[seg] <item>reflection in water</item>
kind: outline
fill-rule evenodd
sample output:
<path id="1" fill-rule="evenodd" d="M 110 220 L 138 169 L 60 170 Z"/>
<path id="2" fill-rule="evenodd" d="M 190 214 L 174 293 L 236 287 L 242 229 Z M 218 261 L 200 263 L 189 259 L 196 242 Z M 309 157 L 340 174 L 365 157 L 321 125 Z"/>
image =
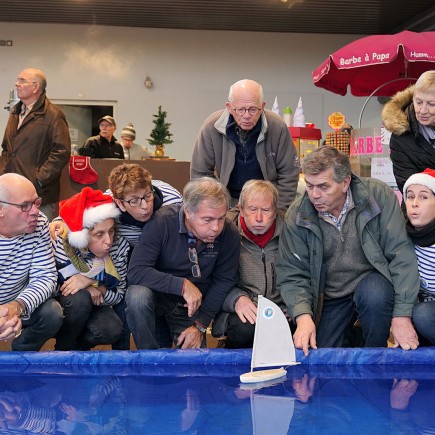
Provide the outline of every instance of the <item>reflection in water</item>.
<path id="1" fill-rule="evenodd" d="M 201 434 L 239 434 L 332 433 L 337 434 L 360 433 L 381 434 L 430 432 L 435 430 L 432 405 L 435 388 L 435 375 L 432 366 L 390 366 L 377 366 L 336 367 L 330 366 L 302 366 L 289 368 L 287 378 L 280 381 L 248 386 L 240 384 L 238 376 L 247 368 L 243 366 L 216 366 L 207 371 L 193 368 L 156 367 L 145 373 L 133 366 L 131 372 L 113 376 L 104 371 L 87 374 L 70 372 L 48 373 L 41 368 L 39 373 L 2 372 L 0 383 L 0 434 L 174 434 L 178 433 Z"/>

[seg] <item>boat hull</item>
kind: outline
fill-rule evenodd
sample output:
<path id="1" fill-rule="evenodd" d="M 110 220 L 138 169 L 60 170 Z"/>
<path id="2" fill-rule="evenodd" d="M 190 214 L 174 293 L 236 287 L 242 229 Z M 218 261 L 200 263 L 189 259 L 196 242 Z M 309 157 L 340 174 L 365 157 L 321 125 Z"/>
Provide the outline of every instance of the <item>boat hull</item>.
<path id="1" fill-rule="evenodd" d="M 258 383 L 280 378 L 286 375 L 286 371 L 282 366 L 281 368 L 256 371 L 249 372 L 244 374 L 240 375 L 240 381 L 243 383 Z"/>

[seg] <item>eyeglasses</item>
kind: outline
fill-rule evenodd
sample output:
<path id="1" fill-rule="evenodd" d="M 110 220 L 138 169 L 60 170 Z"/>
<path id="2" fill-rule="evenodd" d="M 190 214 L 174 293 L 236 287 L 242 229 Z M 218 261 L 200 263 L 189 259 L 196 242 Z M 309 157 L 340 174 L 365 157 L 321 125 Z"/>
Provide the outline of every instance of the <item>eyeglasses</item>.
<path id="1" fill-rule="evenodd" d="M 261 111 L 261 108 L 254 107 L 251 107 L 247 108 L 233 108 L 233 109 L 237 115 L 242 116 L 247 112 L 251 115 L 253 116 L 257 114 Z"/>
<path id="2" fill-rule="evenodd" d="M 198 261 L 198 256 L 197 251 L 195 247 L 189 247 L 188 250 L 189 260 L 193 263 L 195 263 L 192 267 L 191 269 L 193 277 L 197 278 L 201 278 L 201 272 L 200 267 Z"/>
<path id="3" fill-rule="evenodd" d="M 18 78 L 16 82 L 17 83 L 21 85 L 26 84 L 36 84 L 39 82 L 33 81 L 28 81 L 22 78 Z"/>
<path id="4" fill-rule="evenodd" d="M 120 200 L 127 203 L 132 207 L 136 207 L 141 205 L 142 203 L 142 201 L 149 202 L 150 202 L 154 200 L 154 192 L 152 191 L 147 193 L 142 197 L 135 197 L 131 199 L 127 200 L 122 199 Z"/>
<path id="5" fill-rule="evenodd" d="M 26 202 L 19 204 L 12 203 L 0 200 L 0 203 L 4 203 L 6 204 L 15 206 L 21 209 L 22 212 L 26 212 L 30 211 L 34 204 L 38 209 L 40 207 L 42 202 L 42 198 L 38 197 L 32 202 Z"/>
<path id="6" fill-rule="evenodd" d="M 188 232 L 188 241 L 187 239 L 188 247 L 188 254 L 190 262 L 194 263 L 194 264 L 191 269 L 193 277 L 197 278 L 201 278 L 201 272 L 200 267 L 198 261 L 198 256 L 196 248 L 196 239 L 194 235 L 192 233 Z"/>

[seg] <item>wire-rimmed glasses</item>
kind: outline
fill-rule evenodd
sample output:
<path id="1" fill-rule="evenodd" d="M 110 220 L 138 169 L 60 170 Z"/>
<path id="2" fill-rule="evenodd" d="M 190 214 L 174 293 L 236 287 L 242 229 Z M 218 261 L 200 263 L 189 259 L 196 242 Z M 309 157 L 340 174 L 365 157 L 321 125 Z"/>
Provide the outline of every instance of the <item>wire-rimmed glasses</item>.
<path id="1" fill-rule="evenodd" d="M 233 108 L 233 109 L 237 115 L 242 116 L 247 112 L 252 116 L 254 116 L 258 114 L 261 109 L 261 108 L 254 107 L 251 107 L 247 108 Z"/>

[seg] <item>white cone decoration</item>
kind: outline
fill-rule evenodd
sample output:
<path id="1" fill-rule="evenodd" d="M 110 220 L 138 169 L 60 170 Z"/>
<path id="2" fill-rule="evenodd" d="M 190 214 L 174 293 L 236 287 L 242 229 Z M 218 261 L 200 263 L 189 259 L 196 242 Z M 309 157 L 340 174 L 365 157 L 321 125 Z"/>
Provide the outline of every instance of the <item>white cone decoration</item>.
<path id="1" fill-rule="evenodd" d="M 279 115 L 280 115 L 279 107 L 278 103 L 278 99 L 276 95 L 276 97 L 271 110 L 275 113 Z"/>
<path id="2" fill-rule="evenodd" d="M 305 116 L 304 114 L 301 96 L 299 100 L 294 114 L 293 117 L 293 126 L 296 127 L 300 127 L 305 128 L 306 126 Z"/>

